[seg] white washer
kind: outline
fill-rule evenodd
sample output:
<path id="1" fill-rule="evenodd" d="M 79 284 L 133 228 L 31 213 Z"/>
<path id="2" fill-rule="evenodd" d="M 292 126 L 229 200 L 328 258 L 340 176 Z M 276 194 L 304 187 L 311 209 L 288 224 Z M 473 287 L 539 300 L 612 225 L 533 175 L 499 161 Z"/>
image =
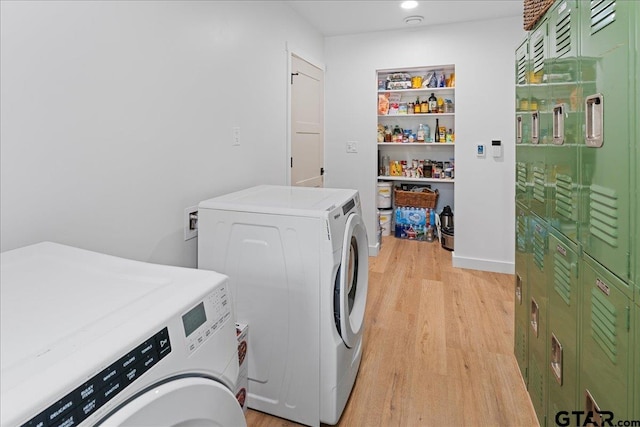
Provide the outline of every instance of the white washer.
<path id="1" fill-rule="evenodd" d="M 311 188 L 263 185 L 204 201 L 199 204 L 198 268 L 220 271 L 229 276 L 238 319 L 251 325 L 251 343 L 248 354 L 249 365 L 248 407 L 308 425 L 337 424 L 353 387 L 361 360 L 363 328 L 368 281 L 368 246 L 366 230 L 362 219 L 359 196 L 357 190 Z"/>
<path id="2" fill-rule="evenodd" d="M 244 415 L 233 393 L 238 374 L 234 315 L 226 276 L 212 272 L 133 261 L 47 242 L 1 253 L 1 426 L 72 426 L 79 425 L 148 426 L 169 425 L 246 426 Z"/>

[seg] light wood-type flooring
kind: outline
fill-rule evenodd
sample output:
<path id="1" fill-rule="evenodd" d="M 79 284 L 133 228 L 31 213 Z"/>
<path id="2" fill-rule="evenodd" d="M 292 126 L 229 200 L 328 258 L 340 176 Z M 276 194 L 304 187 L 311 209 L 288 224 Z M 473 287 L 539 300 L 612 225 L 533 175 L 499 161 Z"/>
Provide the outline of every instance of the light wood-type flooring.
<path id="1" fill-rule="evenodd" d="M 380 255 L 369 258 L 369 284 L 366 313 L 363 356 L 355 386 L 338 425 L 343 427 L 376 426 L 456 426 L 518 426 L 526 427 L 538 425 L 513 353 L 514 296 L 512 275 L 476 271 L 452 267 L 451 252 L 442 249 L 438 243 L 420 242 L 384 237 Z M 249 427 L 297 426 L 298 424 L 249 409 L 246 420 Z"/>

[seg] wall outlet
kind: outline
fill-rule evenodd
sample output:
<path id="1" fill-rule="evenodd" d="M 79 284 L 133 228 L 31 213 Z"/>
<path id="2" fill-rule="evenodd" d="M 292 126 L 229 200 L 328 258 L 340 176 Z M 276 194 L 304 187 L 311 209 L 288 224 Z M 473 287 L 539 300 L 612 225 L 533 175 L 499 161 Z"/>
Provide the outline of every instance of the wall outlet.
<path id="1" fill-rule="evenodd" d="M 198 233 L 198 206 L 192 206 L 184 209 L 184 240 L 186 241 L 197 237 Z"/>
<path id="2" fill-rule="evenodd" d="M 346 152 L 349 153 L 356 153 L 358 152 L 357 145 L 358 144 L 357 141 L 347 141 L 346 148 Z"/>
<path id="3" fill-rule="evenodd" d="M 240 144 L 240 128 L 238 127 L 233 127 L 232 130 L 232 145 L 235 146 L 239 146 Z"/>

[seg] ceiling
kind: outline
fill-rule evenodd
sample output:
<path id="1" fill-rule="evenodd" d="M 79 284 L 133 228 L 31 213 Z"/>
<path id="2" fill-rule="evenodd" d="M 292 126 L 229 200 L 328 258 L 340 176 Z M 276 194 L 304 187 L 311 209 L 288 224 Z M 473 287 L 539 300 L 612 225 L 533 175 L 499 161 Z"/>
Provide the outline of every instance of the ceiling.
<path id="1" fill-rule="evenodd" d="M 294 1 L 284 1 L 325 36 L 331 36 L 424 27 L 429 26 L 517 16 L 523 17 L 523 0 L 434 0 L 420 1 L 417 8 L 409 10 L 400 8 L 400 1 L 372 1 L 358 0 L 354 1 L 308 0 Z M 403 19 L 415 14 L 425 18 L 420 24 L 406 24 Z"/>

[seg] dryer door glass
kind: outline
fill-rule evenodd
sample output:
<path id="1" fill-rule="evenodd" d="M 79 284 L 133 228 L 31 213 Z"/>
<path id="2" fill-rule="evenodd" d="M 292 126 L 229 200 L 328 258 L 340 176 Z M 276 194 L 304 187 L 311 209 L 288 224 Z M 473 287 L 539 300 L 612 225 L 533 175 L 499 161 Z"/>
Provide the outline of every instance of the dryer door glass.
<path id="1" fill-rule="evenodd" d="M 348 218 L 342 248 L 342 256 L 340 268 L 336 280 L 336 287 L 334 295 L 334 312 L 337 328 L 343 340 L 348 347 L 352 348 L 358 343 L 363 325 L 368 283 L 368 241 L 363 221 L 358 214 L 351 214 Z"/>
<path id="2" fill-rule="evenodd" d="M 97 424 L 115 425 L 123 427 L 156 426 L 178 426 L 182 427 L 193 426 L 246 426 L 244 414 L 234 395 L 223 385 L 214 380 L 201 377 L 181 377 L 150 388 L 135 396 L 113 411 Z"/>

